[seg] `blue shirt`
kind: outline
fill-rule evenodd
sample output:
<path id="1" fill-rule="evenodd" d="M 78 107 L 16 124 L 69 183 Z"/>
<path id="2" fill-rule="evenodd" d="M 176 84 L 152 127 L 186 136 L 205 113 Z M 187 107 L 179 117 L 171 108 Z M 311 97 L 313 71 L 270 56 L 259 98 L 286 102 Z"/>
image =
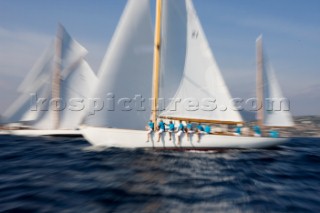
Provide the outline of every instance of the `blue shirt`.
<path id="1" fill-rule="evenodd" d="M 259 126 L 254 126 L 253 128 L 255 133 L 258 134 L 262 135 L 261 134 L 261 130 Z"/>
<path id="2" fill-rule="evenodd" d="M 206 127 L 205 125 L 205 132 L 209 134 L 211 133 L 211 127 L 207 125 Z"/>
<path id="3" fill-rule="evenodd" d="M 173 123 L 170 123 L 169 126 L 169 130 L 174 131 L 175 127 Z"/>
<path id="4" fill-rule="evenodd" d="M 236 131 L 234 131 L 238 134 L 241 134 L 241 127 L 236 127 Z"/>
<path id="5" fill-rule="evenodd" d="M 151 129 L 154 130 L 154 123 L 153 122 L 149 122 L 148 124 Z"/>
<path id="6" fill-rule="evenodd" d="M 204 129 L 202 125 L 198 125 L 198 127 L 197 127 L 199 131 L 204 131 Z"/>
<path id="7" fill-rule="evenodd" d="M 158 126 L 160 130 L 161 129 L 165 130 L 165 123 L 161 121 L 161 123 L 160 121 Z"/>
<path id="8" fill-rule="evenodd" d="M 271 130 L 269 133 L 270 137 L 274 138 L 278 138 L 279 136 L 279 132 L 274 130 Z"/>
<path id="9" fill-rule="evenodd" d="M 184 131 L 184 125 L 181 123 L 180 122 L 178 129 L 179 130 Z"/>
<path id="10" fill-rule="evenodd" d="M 190 123 L 187 124 L 187 129 L 192 130 L 192 124 Z"/>

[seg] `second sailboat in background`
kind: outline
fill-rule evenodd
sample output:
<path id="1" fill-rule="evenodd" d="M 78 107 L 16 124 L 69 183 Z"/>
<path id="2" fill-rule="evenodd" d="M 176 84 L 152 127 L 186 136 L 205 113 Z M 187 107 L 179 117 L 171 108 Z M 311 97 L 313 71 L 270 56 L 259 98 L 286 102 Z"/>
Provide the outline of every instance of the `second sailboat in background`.
<path id="1" fill-rule="evenodd" d="M 29 73 L 19 87 L 20 96 L 9 108 L 5 113 L 5 120 L 10 130 L 10 134 L 26 136 L 60 136 L 77 137 L 82 136 L 80 131 L 77 130 L 78 126 L 83 120 L 87 111 L 78 105 L 88 106 L 87 99 L 91 95 L 97 80 L 96 76 L 87 62 L 84 58 L 88 51 L 71 37 L 67 32 L 62 25 L 59 25 L 55 43 L 51 45 Z"/>

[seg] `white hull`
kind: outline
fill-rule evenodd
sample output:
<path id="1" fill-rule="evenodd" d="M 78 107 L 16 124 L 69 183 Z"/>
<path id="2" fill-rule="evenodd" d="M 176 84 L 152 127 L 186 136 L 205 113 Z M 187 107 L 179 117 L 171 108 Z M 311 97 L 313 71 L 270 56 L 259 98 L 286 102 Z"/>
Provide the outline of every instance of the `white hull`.
<path id="1" fill-rule="evenodd" d="M 6 130 L 0 130 L 0 135 L 9 135 L 10 133 Z"/>
<path id="2" fill-rule="evenodd" d="M 85 127 L 80 128 L 83 135 L 92 145 L 97 146 L 128 148 L 148 148 L 171 149 L 203 150 L 228 148 L 226 149 L 235 148 L 265 148 L 275 146 L 287 142 L 289 138 L 278 138 L 256 137 L 233 136 L 215 135 L 209 135 L 203 134 L 201 138 L 199 143 L 197 134 L 192 134 L 189 142 L 185 133 L 181 134 L 181 143 L 179 146 L 176 134 L 173 134 L 172 140 L 170 141 L 168 132 L 163 133 L 159 143 L 157 140 L 158 134 L 157 132 L 153 134 L 149 142 L 147 142 L 147 132 L 139 130 L 130 130 L 106 128 L 89 127 Z"/>
<path id="3" fill-rule="evenodd" d="M 57 137 L 82 137 L 82 135 L 80 131 L 78 130 L 39 130 L 28 129 L 24 130 L 11 130 L 7 132 L 11 135 L 21 136 L 34 137 L 48 136 Z"/>

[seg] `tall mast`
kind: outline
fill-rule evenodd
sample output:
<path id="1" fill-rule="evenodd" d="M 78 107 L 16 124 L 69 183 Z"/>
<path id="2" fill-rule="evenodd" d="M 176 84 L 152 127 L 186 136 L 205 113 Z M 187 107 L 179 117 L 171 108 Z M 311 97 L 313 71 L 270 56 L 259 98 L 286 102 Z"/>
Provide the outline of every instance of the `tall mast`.
<path id="1" fill-rule="evenodd" d="M 261 35 L 257 38 L 256 43 L 256 47 L 257 67 L 257 74 L 256 85 L 257 105 L 258 109 L 257 114 L 257 123 L 261 128 L 263 127 L 264 113 L 264 100 L 263 102 L 264 96 L 264 92 L 263 73 L 263 50 L 262 39 L 262 35 Z"/>
<path id="2" fill-rule="evenodd" d="M 152 93 L 153 91 L 152 98 L 152 120 L 155 124 L 156 123 L 158 107 L 159 89 L 159 83 L 160 63 L 160 56 L 161 36 L 161 25 L 162 5 L 162 0 L 157 0 L 156 7 L 155 31 L 154 48 L 154 54 L 153 75 L 153 86 Z"/>
<path id="3" fill-rule="evenodd" d="M 60 103 L 59 101 L 60 97 L 61 71 L 61 61 L 62 47 L 63 27 L 59 23 L 58 27 L 55 44 L 55 56 L 54 67 L 52 83 L 52 99 L 56 101 L 56 107 L 55 105 L 52 112 L 53 114 L 53 126 L 54 130 L 59 128 L 60 118 L 60 113 L 58 104 Z"/>

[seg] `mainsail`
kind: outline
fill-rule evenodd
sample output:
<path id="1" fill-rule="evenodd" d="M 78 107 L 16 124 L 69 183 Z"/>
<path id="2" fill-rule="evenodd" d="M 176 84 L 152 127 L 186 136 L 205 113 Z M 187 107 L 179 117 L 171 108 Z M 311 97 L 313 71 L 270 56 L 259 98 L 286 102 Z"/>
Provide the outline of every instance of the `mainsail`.
<path id="1" fill-rule="evenodd" d="M 186 22 L 187 30 L 185 35 L 186 39 L 186 56 L 184 66 L 184 73 L 179 88 L 176 93 L 173 100 L 164 112 L 159 116 L 174 119 L 182 119 L 198 121 L 216 122 L 239 123 L 243 121 L 239 113 L 233 105 L 231 96 L 225 83 L 211 50 L 197 15 L 195 11 L 191 0 L 185 0 L 186 4 L 186 11 L 187 17 Z M 188 109 L 189 101 L 193 102 L 193 107 Z M 181 100 L 181 102 L 176 101 Z"/>
<path id="2" fill-rule="evenodd" d="M 60 118 L 59 123 L 59 129 L 73 129 L 77 128 L 84 118 L 87 112 L 90 102 L 88 98 L 92 95 L 97 79 L 91 68 L 88 63 L 84 60 L 80 60 L 77 64 L 70 68 L 64 71 L 61 80 L 61 85 L 60 100 L 63 105 L 61 111 L 59 111 Z M 50 112 L 53 110 L 47 101 L 41 110 L 47 111 L 42 116 L 32 122 L 32 127 L 39 129 L 54 129 L 54 115 Z M 48 93 L 49 101 L 51 98 L 52 93 Z"/>
<path id="3" fill-rule="evenodd" d="M 33 92 L 36 90 L 32 85 L 33 85 L 37 82 L 45 80 L 47 81 L 48 76 L 50 76 L 52 72 L 52 68 L 54 60 L 54 42 L 52 42 L 42 55 L 37 61 L 30 71 L 24 79 L 18 88 L 18 92 L 24 93 Z"/>
<path id="4" fill-rule="evenodd" d="M 160 47 L 161 54 L 160 77 L 160 92 L 159 97 L 166 101 L 173 97 L 178 88 L 183 74 L 185 62 L 186 54 L 186 49 L 187 19 L 186 4 L 185 0 L 162 0 L 161 33 L 161 49 Z M 162 110 L 166 107 L 166 102 L 159 102 L 159 109 Z"/>
<path id="5" fill-rule="evenodd" d="M 290 111 L 290 104 L 289 100 L 284 97 L 281 90 L 280 85 L 276 76 L 273 68 L 270 63 L 267 59 L 263 50 L 262 45 L 262 36 L 259 36 L 256 42 L 258 51 L 257 52 L 258 61 L 262 62 L 261 63 L 261 70 L 257 72 L 262 72 L 261 76 L 262 80 L 260 81 L 262 85 L 256 85 L 261 88 L 262 95 L 261 96 L 263 99 L 262 111 L 260 117 L 264 126 L 286 127 L 295 126 Z"/>
<path id="6" fill-rule="evenodd" d="M 149 0 L 129 0 L 119 22 L 100 68 L 98 75 L 99 81 L 93 97 L 97 100 L 96 104 L 102 104 L 99 112 L 97 110 L 94 115 L 89 115 L 86 119 L 86 124 L 97 126 L 128 129 L 144 129 L 150 114 L 150 109 L 148 101 L 151 96 L 151 86 L 153 59 L 153 33 L 150 10 Z M 135 102 L 136 96 L 144 99 L 145 105 L 141 107 L 141 102 Z"/>

